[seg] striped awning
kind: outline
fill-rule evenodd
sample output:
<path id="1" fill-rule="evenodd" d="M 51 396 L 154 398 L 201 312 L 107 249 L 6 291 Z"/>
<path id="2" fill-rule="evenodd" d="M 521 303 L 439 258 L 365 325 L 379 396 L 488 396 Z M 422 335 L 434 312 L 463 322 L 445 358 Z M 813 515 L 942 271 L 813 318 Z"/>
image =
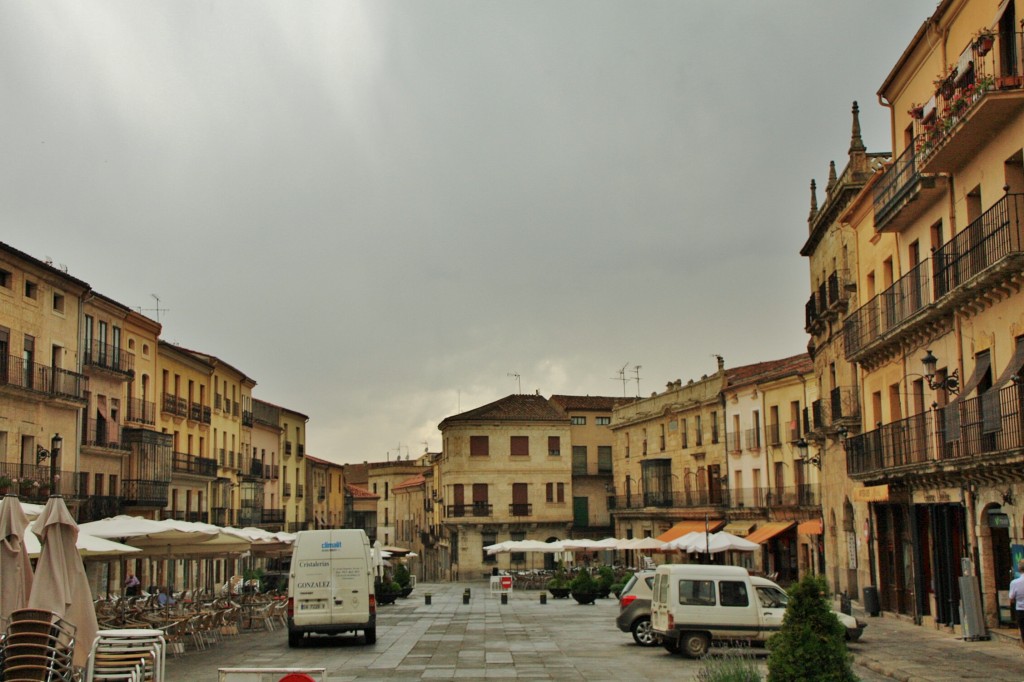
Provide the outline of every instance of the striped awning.
<path id="1" fill-rule="evenodd" d="M 786 522 L 770 522 L 762 525 L 758 528 L 746 538 L 749 541 L 762 544 L 781 533 L 793 528 L 796 524 L 788 521 Z"/>
<path id="2" fill-rule="evenodd" d="M 690 532 L 715 532 L 722 528 L 726 522 L 720 519 L 711 519 L 707 521 L 703 520 L 691 520 L 678 522 L 667 531 L 655 538 L 663 542 L 668 542 L 684 535 Z"/>

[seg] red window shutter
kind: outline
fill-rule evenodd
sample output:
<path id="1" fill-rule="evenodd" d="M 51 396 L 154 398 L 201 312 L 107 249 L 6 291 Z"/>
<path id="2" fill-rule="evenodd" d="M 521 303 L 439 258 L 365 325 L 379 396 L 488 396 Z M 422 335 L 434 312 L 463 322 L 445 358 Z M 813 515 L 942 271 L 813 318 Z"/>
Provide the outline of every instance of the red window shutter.
<path id="1" fill-rule="evenodd" d="M 510 453 L 514 456 L 529 456 L 529 436 L 510 436 Z"/>
<path id="2" fill-rule="evenodd" d="M 489 455 L 489 440 L 488 436 L 470 436 L 470 456 L 485 456 Z"/>

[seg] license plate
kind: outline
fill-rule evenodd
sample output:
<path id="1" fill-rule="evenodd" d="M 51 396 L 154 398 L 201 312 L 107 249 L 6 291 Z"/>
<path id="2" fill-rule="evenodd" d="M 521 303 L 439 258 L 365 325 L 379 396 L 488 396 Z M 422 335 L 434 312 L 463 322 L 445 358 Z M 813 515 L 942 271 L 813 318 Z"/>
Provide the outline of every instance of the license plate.
<path id="1" fill-rule="evenodd" d="M 299 611 L 321 610 L 325 607 L 323 602 L 303 602 L 299 604 Z"/>

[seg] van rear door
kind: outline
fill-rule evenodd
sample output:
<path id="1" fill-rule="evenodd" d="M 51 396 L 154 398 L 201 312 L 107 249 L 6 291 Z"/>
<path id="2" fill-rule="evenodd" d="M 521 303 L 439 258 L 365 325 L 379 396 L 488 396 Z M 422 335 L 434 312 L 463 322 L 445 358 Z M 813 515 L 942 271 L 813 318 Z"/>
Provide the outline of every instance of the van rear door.
<path id="1" fill-rule="evenodd" d="M 335 557 L 332 562 L 333 579 L 332 596 L 332 615 L 331 622 L 335 624 L 366 623 L 368 613 L 370 576 L 369 575 L 369 561 L 363 556 L 364 548 L 352 542 L 353 547 L 343 549 L 341 556 Z"/>
<path id="2" fill-rule="evenodd" d="M 293 606 L 293 621 L 298 626 L 327 623 L 331 609 L 332 583 L 332 562 L 326 555 L 318 556 L 319 552 L 303 551 L 297 553 L 293 560 L 296 565 L 292 567 L 293 581 L 291 588 L 294 601 Z"/>

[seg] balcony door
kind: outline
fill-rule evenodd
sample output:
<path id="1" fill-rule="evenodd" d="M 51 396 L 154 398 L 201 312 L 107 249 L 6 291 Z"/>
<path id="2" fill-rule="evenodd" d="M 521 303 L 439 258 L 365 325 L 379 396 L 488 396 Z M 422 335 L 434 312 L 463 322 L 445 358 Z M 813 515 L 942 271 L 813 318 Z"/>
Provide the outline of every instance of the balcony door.
<path id="1" fill-rule="evenodd" d="M 489 516 L 488 484 L 484 483 L 474 483 L 472 487 L 473 505 L 473 515 L 478 517 L 483 516 Z"/>
<path id="2" fill-rule="evenodd" d="M 513 516 L 525 516 L 529 514 L 528 484 L 524 483 L 513 483 L 512 492 L 512 504 L 513 508 L 512 513 Z"/>
<path id="3" fill-rule="evenodd" d="M 465 512 L 465 506 L 464 484 L 455 484 L 453 487 L 453 516 L 463 516 Z"/>

